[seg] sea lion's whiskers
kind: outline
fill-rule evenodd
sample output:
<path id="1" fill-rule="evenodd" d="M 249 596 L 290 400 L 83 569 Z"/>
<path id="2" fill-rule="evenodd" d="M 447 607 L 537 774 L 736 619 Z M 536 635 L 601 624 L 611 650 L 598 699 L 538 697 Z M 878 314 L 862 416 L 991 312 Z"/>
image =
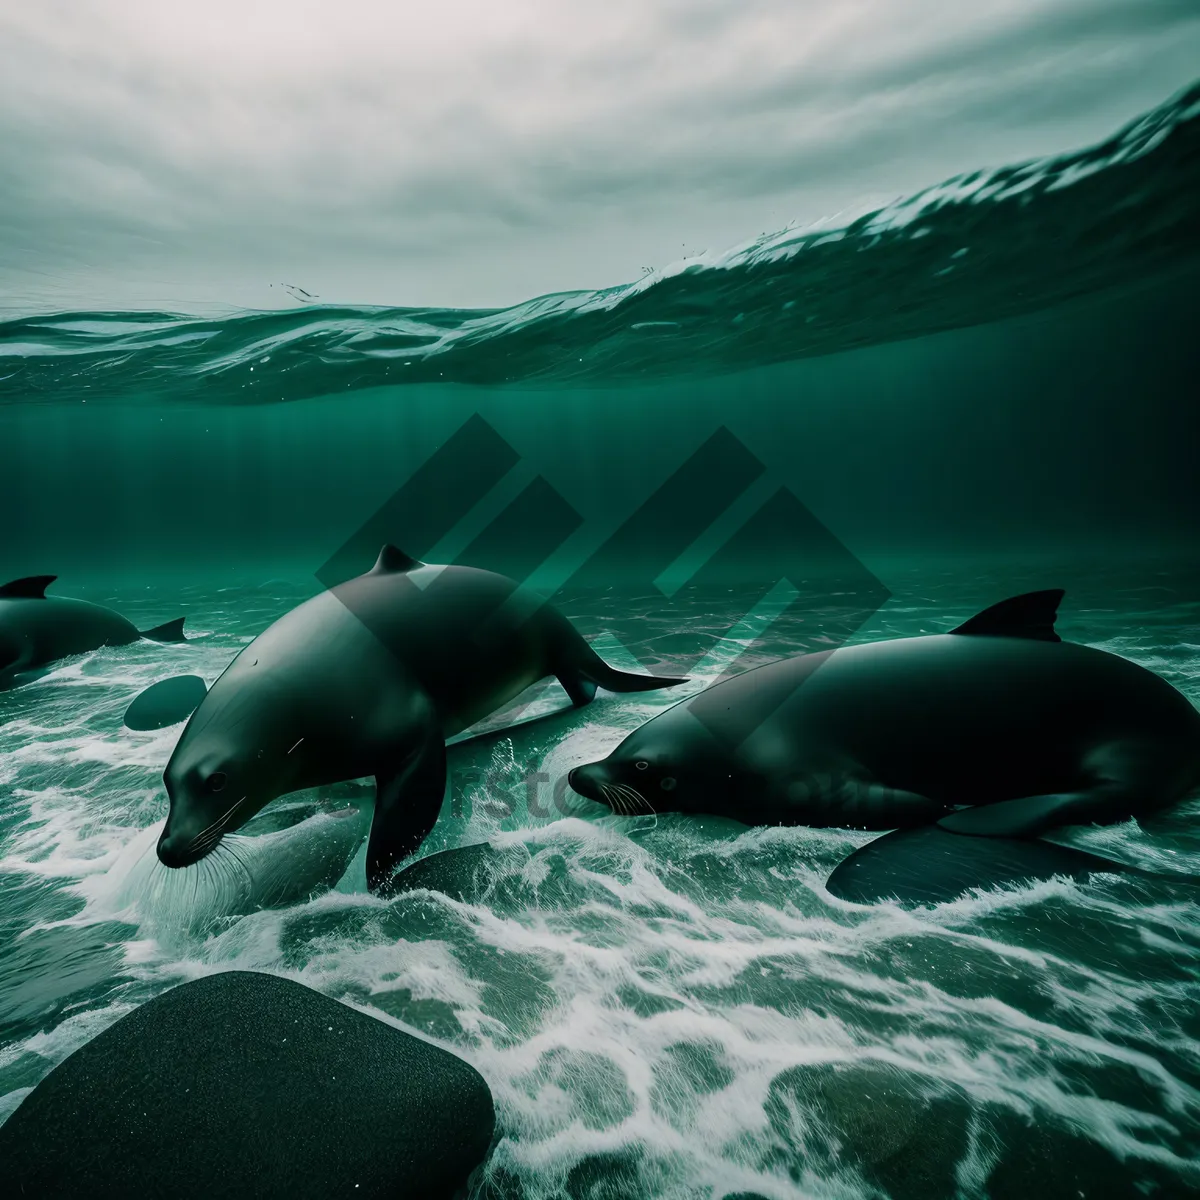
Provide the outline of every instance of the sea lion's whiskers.
<path id="1" fill-rule="evenodd" d="M 219 818 L 193 837 L 188 844 L 189 849 L 209 840 L 215 835 L 219 834 L 234 810 L 230 810 L 223 817 Z"/>
<path id="2" fill-rule="evenodd" d="M 199 835 L 189 843 L 186 849 L 189 851 L 210 846 L 213 842 L 219 838 L 219 831 Z"/>
<path id="3" fill-rule="evenodd" d="M 617 785 L 629 799 L 635 812 L 639 809 L 643 809 L 648 815 L 656 815 L 655 810 L 646 797 L 635 788 L 630 785 Z"/>
<path id="4" fill-rule="evenodd" d="M 636 789 L 630 785 L 624 785 L 624 790 L 632 795 L 632 801 L 636 808 L 644 809 L 645 813 L 654 818 L 654 824 L 649 828 L 657 828 L 657 824 L 658 814 L 645 796 Z"/>
<path id="5" fill-rule="evenodd" d="M 207 854 L 220 840 L 221 836 L 221 830 L 216 830 L 205 836 L 202 840 L 198 839 L 189 844 L 187 848 L 187 852 L 201 855 Z"/>
<path id="6" fill-rule="evenodd" d="M 643 809 L 649 810 L 649 806 L 648 802 L 642 794 L 632 787 L 627 785 L 622 785 L 622 790 L 627 797 L 630 803 L 631 809 L 635 813 Z"/>
<path id="7" fill-rule="evenodd" d="M 231 887 L 236 888 L 243 882 L 248 892 L 252 887 L 253 878 L 238 846 L 228 840 L 223 840 L 211 856 L 225 873 Z"/>
<path id="8" fill-rule="evenodd" d="M 601 793 L 609 807 L 615 812 L 621 815 L 625 815 L 625 801 L 616 788 L 606 784 L 600 784 Z"/>
<path id="9" fill-rule="evenodd" d="M 223 830 L 239 806 L 248 798 L 244 795 L 228 810 L 193 838 L 187 847 L 187 851 L 194 851 L 202 847 L 208 848 L 218 840 Z"/>

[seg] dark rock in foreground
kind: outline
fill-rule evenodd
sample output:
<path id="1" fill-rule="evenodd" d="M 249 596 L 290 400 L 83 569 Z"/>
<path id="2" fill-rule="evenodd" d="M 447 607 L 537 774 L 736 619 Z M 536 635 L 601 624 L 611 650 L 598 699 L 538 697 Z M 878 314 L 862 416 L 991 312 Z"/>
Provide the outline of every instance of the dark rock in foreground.
<path id="1" fill-rule="evenodd" d="M 893 898 L 912 904 L 932 904 L 953 900 L 974 888 L 1010 886 L 1062 875 L 1083 880 L 1096 873 L 1139 875 L 1144 873 L 1103 857 L 1036 839 L 1025 840 L 965 836 L 931 825 L 890 833 L 864 845 L 840 863 L 827 880 L 827 889 L 838 898 L 859 903 L 871 903 Z"/>
<path id="2" fill-rule="evenodd" d="M 7 1194 L 54 1197 L 322 1197 L 410 1197 L 428 1200 L 453 1196 L 488 1152 L 495 1118 L 489 1089 L 475 1070 L 457 1057 L 294 982 L 260 973 L 228 972 L 179 986 L 132 1012 L 65 1060 L 40 1083 L 0 1130 L 0 1155 Z"/>

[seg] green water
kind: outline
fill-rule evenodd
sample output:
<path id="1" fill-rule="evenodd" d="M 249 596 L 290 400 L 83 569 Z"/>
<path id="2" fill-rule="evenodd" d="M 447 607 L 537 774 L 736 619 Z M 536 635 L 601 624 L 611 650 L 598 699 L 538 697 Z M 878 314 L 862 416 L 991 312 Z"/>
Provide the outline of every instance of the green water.
<path id="1" fill-rule="evenodd" d="M 5 511 L 21 515 L 6 528 L 2 560 L 6 577 L 39 572 L 127 579 L 168 570 L 199 578 L 235 565 L 271 571 L 301 562 L 316 571 L 471 414 L 480 413 L 519 454 L 527 480 L 541 473 L 588 523 L 580 538 L 598 540 L 627 516 L 718 427 L 725 426 L 857 554 L 878 556 L 999 549 L 1017 553 L 1188 542 L 1196 526 L 1198 503 L 1194 479 L 1194 272 L 1117 291 L 1072 306 L 991 325 L 707 381 L 569 391 L 418 387 L 272 406 L 241 408 L 126 404 L 10 406 L 0 409 L 0 489 Z"/>
<path id="2" fill-rule="evenodd" d="M 474 903 L 420 891 L 385 903 L 366 894 L 362 843 L 371 804 L 367 782 L 276 802 L 201 868 L 169 873 L 153 857 L 165 806 L 159 777 L 178 729 L 137 735 L 121 728 L 123 708 L 149 681 L 186 670 L 212 681 L 247 639 L 313 589 L 301 579 L 211 586 L 99 588 L 86 592 L 144 623 L 183 603 L 198 639 L 190 646 L 137 645 L 84 655 L 25 688 L 0 695 L 4 954 L 0 961 L 0 1095 L 5 1113 L 62 1057 L 134 1005 L 187 978 L 232 967 L 280 972 L 435 1039 L 473 1062 L 495 1093 L 500 1137 L 475 1196 L 870 1196 L 1062 1196 L 1177 1195 L 1193 1186 L 1200 1079 L 1195 1002 L 1200 930 L 1190 879 L 1200 866 L 1196 802 L 1153 823 L 1065 833 L 1069 842 L 1162 874 L 1158 882 L 1039 883 L 912 912 L 838 902 L 823 887 L 830 870 L 874 834 L 794 828 L 748 830 L 726 819 L 615 817 L 560 786 L 569 766 L 595 758 L 677 695 L 606 696 L 557 723 L 450 751 L 450 799 L 421 853 L 487 841 L 502 852 Z M 885 574 L 893 597 L 858 633 L 864 640 L 948 628 L 993 597 L 1056 581 L 1069 586 L 1060 632 L 1144 663 L 1200 702 L 1200 581 L 1193 564 L 1164 559 L 1041 567 L 971 561 L 933 571 L 927 562 Z M 603 651 L 619 666 L 692 664 L 695 689 L 727 668 L 748 628 L 712 637 L 742 606 L 681 601 L 673 617 L 647 615 L 644 597 L 616 595 L 574 617 L 605 613 Z M 807 628 L 751 614 L 746 626 L 763 635 L 743 666 L 819 644 L 840 613 L 830 604 Z M 558 685 L 549 685 L 541 707 L 562 705 Z"/>

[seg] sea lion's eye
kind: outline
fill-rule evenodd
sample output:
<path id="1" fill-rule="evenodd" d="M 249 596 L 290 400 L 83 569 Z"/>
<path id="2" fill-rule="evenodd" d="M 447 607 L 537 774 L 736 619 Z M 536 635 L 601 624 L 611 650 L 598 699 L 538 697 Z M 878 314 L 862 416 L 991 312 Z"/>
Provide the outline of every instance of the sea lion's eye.
<path id="1" fill-rule="evenodd" d="M 660 787 L 666 791 L 670 791 L 674 789 L 676 785 L 676 778 L 667 776 L 660 781 Z"/>
<path id="2" fill-rule="evenodd" d="M 210 792 L 216 793 L 223 790 L 227 783 L 227 777 L 226 773 L 218 771 L 209 776 L 205 783 L 206 789 Z"/>
<path id="3" fill-rule="evenodd" d="M 639 770 L 644 770 L 648 769 L 649 764 L 645 761 L 637 761 L 634 766 Z"/>

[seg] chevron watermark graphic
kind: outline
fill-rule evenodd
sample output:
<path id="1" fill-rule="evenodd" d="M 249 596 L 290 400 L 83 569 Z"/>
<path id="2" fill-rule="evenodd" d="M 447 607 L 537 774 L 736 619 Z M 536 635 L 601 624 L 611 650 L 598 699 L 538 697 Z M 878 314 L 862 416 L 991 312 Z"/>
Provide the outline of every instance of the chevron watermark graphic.
<path id="1" fill-rule="evenodd" d="M 718 428 L 678 464 L 614 529 L 599 528 L 590 542 L 586 534 L 601 521 L 580 513 L 478 413 L 461 425 L 316 572 L 327 589 L 369 568 L 383 543 L 390 543 L 421 560 L 480 567 L 526 584 L 556 553 L 558 584 L 542 594 L 566 613 L 603 656 L 613 648 L 612 620 L 597 618 L 596 596 L 623 598 L 655 628 L 676 627 L 669 658 L 633 639 L 618 647 L 660 673 L 684 674 L 697 668 L 715 679 L 755 663 L 767 641 L 778 645 L 780 628 L 796 628 L 805 649 L 834 649 L 848 638 L 889 598 L 888 590 L 788 488 L 773 484 L 763 463 L 725 427 Z M 489 635 L 486 623 L 464 635 L 485 641 Z M 579 549 L 563 563 L 559 553 L 568 542 Z M 697 622 L 697 613 L 709 611 L 712 618 Z"/>

